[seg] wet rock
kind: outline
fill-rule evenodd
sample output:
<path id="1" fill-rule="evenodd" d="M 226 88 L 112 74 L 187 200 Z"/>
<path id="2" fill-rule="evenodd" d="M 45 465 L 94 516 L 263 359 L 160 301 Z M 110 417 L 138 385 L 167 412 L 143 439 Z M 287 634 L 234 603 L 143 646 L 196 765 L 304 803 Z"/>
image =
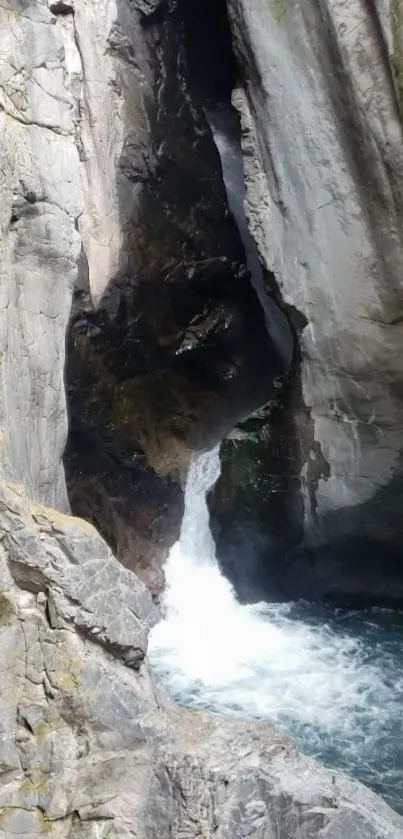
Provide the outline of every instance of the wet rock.
<path id="1" fill-rule="evenodd" d="M 279 585 L 285 556 L 303 537 L 301 518 L 302 510 L 299 476 L 295 468 L 295 460 L 298 453 L 293 412 L 298 396 L 296 376 L 292 372 L 285 380 L 278 380 L 270 403 L 234 428 L 220 446 L 221 475 L 209 497 L 209 506 L 218 559 L 222 570 L 232 583 L 239 598 L 245 602 L 258 602 L 264 599 L 275 600 L 290 596 Z"/>
<path id="2" fill-rule="evenodd" d="M 272 571 L 271 581 L 276 587 L 277 598 L 294 600 L 300 598 L 311 601 L 322 601 L 344 607 L 363 608 L 375 605 L 386 608 L 400 608 L 403 598 L 403 588 L 400 565 L 400 552 L 376 540 L 375 535 L 372 540 L 335 539 L 331 545 L 324 546 L 314 551 L 302 546 L 293 548 L 289 552 Z"/>
<path id="3" fill-rule="evenodd" d="M 85 428 L 101 429 L 104 443 L 116 427 L 108 412 L 114 409 L 116 335 L 113 322 L 117 315 L 132 324 L 120 306 L 96 308 L 117 275 L 131 277 L 129 235 L 140 204 L 137 174 L 147 172 L 149 131 L 145 103 L 152 94 L 153 80 L 137 7 L 130 3 L 74 2 L 74 15 L 62 4 L 5 0 L 0 11 L 2 48 L 1 82 L 4 165 L 2 216 L 3 271 L 2 339 L 1 472 L 20 482 L 0 490 L 0 834 L 6 839 L 19 835 L 65 839 L 162 839 L 219 836 L 224 839 L 275 833 L 281 839 L 298 832 L 305 839 L 343 839 L 347 833 L 356 839 L 401 839 L 403 821 L 369 791 L 302 758 L 286 736 L 263 725 L 245 725 L 175 709 L 151 677 L 145 657 L 148 627 L 156 615 L 150 594 L 136 576 L 120 564 L 91 525 L 42 506 L 41 501 L 66 506 L 61 455 L 67 430 L 63 386 L 64 333 L 74 284 L 81 301 L 74 308 L 74 334 L 69 337 L 85 347 L 73 361 L 91 382 L 84 388 L 85 408 L 77 416 Z M 200 337 L 174 331 L 174 347 L 186 355 L 217 340 L 216 323 L 227 324 L 228 310 L 209 288 Z M 246 377 L 255 354 L 241 364 L 231 355 L 244 327 L 231 332 L 216 375 L 229 382 L 236 371 Z M 145 149 L 142 167 L 131 167 L 131 155 L 124 154 L 126 109 L 136 130 L 126 145 Z M 230 307 L 230 326 L 241 318 L 237 306 L 239 256 L 235 258 L 236 271 L 225 264 L 225 288 L 234 274 L 237 280 Z M 129 410 L 120 434 L 127 446 L 121 458 L 129 467 L 138 455 L 126 426 L 131 414 Z M 101 411 L 91 404 L 91 396 L 100 385 L 108 394 Z M 124 160 L 126 192 L 117 187 L 116 160 Z M 98 319 L 105 319 L 108 343 L 101 345 Z M 142 251 L 141 238 L 135 238 L 136 265 Z M 242 410 L 234 395 L 233 418 Z M 83 478 L 89 477 L 82 447 Z M 212 255 L 222 265 L 220 248 Z M 79 447 L 74 468 L 79 472 Z"/>

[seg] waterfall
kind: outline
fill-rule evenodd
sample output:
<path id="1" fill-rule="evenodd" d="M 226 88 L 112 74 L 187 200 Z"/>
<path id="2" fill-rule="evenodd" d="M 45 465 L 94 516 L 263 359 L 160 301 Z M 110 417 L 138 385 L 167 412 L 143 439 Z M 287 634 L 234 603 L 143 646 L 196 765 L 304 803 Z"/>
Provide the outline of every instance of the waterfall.
<path id="1" fill-rule="evenodd" d="M 403 635 L 402 623 L 394 627 L 392 617 L 386 613 L 349 613 L 301 604 L 260 604 L 251 606 L 240 604 L 230 584 L 220 572 L 210 529 L 206 493 L 218 478 L 220 469 L 218 447 L 192 461 L 186 484 L 184 513 L 179 540 L 171 549 L 165 568 L 166 584 L 163 619 L 151 632 L 149 650 L 150 662 L 177 701 L 184 705 L 276 723 L 296 737 L 306 752 L 319 757 L 330 766 L 350 772 L 382 793 L 397 807 L 403 762 L 403 732 L 401 716 L 403 685 L 401 654 Z M 396 761 L 391 760 L 390 743 L 394 743 Z"/>
<path id="2" fill-rule="evenodd" d="M 166 591 L 164 603 L 165 620 L 153 630 L 150 647 L 154 660 L 159 648 L 164 659 L 168 647 L 180 661 L 179 683 L 185 671 L 191 678 L 198 679 L 201 675 L 207 680 L 221 680 L 225 668 L 230 679 L 232 665 L 229 656 L 224 662 L 217 646 L 217 634 L 221 643 L 231 649 L 231 633 L 238 605 L 230 583 L 222 576 L 218 566 L 213 538 L 210 529 L 206 494 L 220 476 L 219 448 L 217 447 L 191 462 L 185 490 L 185 506 L 179 541 L 172 547 L 165 567 Z"/>
<path id="3" fill-rule="evenodd" d="M 192 559 L 196 561 L 196 565 L 207 566 L 212 569 L 216 567 L 215 545 L 211 534 L 209 522 L 209 514 L 206 502 L 206 494 L 210 488 L 214 486 L 220 475 L 219 447 L 218 446 L 201 457 L 192 459 L 186 485 L 184 513 L 181 526 L 180 539 L 178 544 L 180 555 L 192 564 Z M 168 575 L 171 563 L 169 563 L 167 569 Z"/>

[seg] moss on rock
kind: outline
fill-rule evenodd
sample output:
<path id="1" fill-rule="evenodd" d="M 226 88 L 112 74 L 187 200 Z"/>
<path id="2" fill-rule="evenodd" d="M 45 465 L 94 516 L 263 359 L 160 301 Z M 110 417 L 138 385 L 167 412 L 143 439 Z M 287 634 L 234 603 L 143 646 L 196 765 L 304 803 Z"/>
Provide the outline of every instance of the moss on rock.
<path id="1" fill-rule="evenodd" d="M 0 591 L 0 626 L 4 626 L 10 624 L 15 614 L 15 611 L 13 605 L 9 599 L 3 591 Z"/>

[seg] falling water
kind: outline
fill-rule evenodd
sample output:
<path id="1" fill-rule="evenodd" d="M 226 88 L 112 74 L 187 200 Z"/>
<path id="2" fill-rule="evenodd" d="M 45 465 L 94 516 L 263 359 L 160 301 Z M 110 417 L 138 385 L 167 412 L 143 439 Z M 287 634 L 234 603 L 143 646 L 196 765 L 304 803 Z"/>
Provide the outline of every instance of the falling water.
<path id="1" fill-rule="evenodd" d="M 185 508 L 179 541 L 172 548 L 165 569 L 167 587 L 164 604 L 164 618 L 152 631 L 149 651 L 152 664 L 174 697 L 183 705 L 273 722 L 290 732 L 305 750 L 330 766 L 353 774 L 382 794 L 397 809 L 402 810 L 403 767 L 402 678 L 403 637 L 403 616 L 374 610 L 362 613 L 316 609 L 306 604 L 262 604 L 247 606 L 239 604 L 230 583 L 220 573 L 209 523 L 206 493 L 219 477 L 218 448 L 193 461 L 189 472 L 185 495 Z"/>

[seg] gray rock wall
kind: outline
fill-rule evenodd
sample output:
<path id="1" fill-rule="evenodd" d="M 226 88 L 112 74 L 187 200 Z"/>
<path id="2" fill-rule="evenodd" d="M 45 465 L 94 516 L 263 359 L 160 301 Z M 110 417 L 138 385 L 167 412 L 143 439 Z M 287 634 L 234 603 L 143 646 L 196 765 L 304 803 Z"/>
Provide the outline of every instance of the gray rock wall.
<path id="1" fill-rule="evenodd" d="M 83 243 L 94 300 L 103 290 L 120 257 L 120 235 L 113 163 L 126 141 L 122 133 L 124 99 L 112 43 L 129 56 L 136 32 L 127 36 L 136 11 L 123 2 L 129 28 L 119 28 L 115 2 L 32 2 L 28 0 L 5 0 L 0 9 L 2 171 L 1 390 L 0 602 L 0 835 L 7 839 L 48 835 L 60 839 L 174 839 L 262 837 L 284 839 L 297 832 L 304 839 L 401 839 L 403 822 L 369 791 L 300 757 L 288 738 L 265 726 L 248 726 L 175 709 L 152 680 L 145 660 L 148 627 L 157 616 L 150 595 L 134 574 L 121 566 L 92 526 L 41 505 L 67 506 L 61 460 L 67 430 L 63 381 L 64 342 L 73 285 L 84 264 L 79 257 Z M 147 78 L 141 75 L 131 94 L 147 89 Z M 137 196 L 135 186 L 128 199 L 131 213 Z M 142 92 L 136 114 L 142 113 Z"/>
<path id="2" fill-rule="evenodd" d="M 117 181 L 118 162 L 125 146 L 136 144 L 140 161 L 147 154 L 149 129 L 145 105 L 149 91 L 147 76 L 147 50 L 136 5 L 119 0 L 48 2 L 44 0 L 6 0 L 0 11 L 0 44 L 2 59 L 0 71 L 0 119 L 2 162 L 1 192 L 0 375 L 2 397 L 0 401 L 0 463 L 3 474 L 23 483 L 33 497 L 61 509 L 68 509 L 62 463 L 67 430 L 63 375 L 65 356 L 65 338 L 74 285 L 83 274 L 88 274 L 93 298 L 96 303 L 122 263 L 122 231 L 125 219 L 135 214 L 140 186 L 127 180 L 123 191 Z"/>
<path id="3" fill-rule="evenodd" d="M 124 563 L 142 577 L 158 597 L 164 584 L 160 565 L 177 534 L 182 511 L 181 479 L 186 472 L 189 450 L 207 447 L 222 437 L 236 421 L 267 400 L 278 359 L 265 327 L 262 309 L 249 282 L 241 240 L 228 206 L 218 154 L 192 79 L 182 3 L 169 3 L 165 14 L 144 24 L 136 13 L 136 5 L 120 2 L 108 39 L 88 18 L 91 3 L 73 16 L 83 59 L 83 117 L 80 124 L 85 210 L 79 221 L 84 246 L 69 332 L 66 376 L 71 432 L 64 462 L 72 510 L 93 521 Z M 94 32 L 98 32 L 106 56 L 94 54 Z M 258 365 L 262 356 L 267 357 L 268 373 L 262 376 Z M 111 83 L 98 86 L 104 72 Z"/>
<path id="4" fill-rule="evenodd" d="M 301 333 L 301 372 L 303 401 L 312 422 L 295 418 L 301 450 L 301 484 L 304 497 L 304 524 L 307 544 L 315 546 L 343 539 L 378 540 L 399 550 L 401 541 L 403 390 L 402 344 L 403 340 L 403 214 L 403 137 L 399 111 L 401 74 L 401 6 L 393 0 L 369 4 L 360 0 L 305 0 L 229 0 L 235 47 L 246 85 L 233 95 L 242 118 L 248 218 L 263 260 L 274 273 L 285 302 L 299 311 L 307 322 Z"/>
<path id="5" fill-rule="evenodd" d="M 67 60 L 63 36 L 45 2 L 31 3 L 21 1 L 3 3 L 0 10 L 0 47 L 2 58 L 0 73 L 1 190 L 0 327 L 0 401 L 1 467 L 4 474 L 23 482 L 30 493 L 49 504 L 66 509 L 67 503 L 61 460 L 67 429 L 63 377 L 65 336 L 80 247 L 76 221 L 82 210 L 79 177 L 79 157 L 75 140 L 77 109 L 73 91 L 75 73 L 73 63 Z"/>

